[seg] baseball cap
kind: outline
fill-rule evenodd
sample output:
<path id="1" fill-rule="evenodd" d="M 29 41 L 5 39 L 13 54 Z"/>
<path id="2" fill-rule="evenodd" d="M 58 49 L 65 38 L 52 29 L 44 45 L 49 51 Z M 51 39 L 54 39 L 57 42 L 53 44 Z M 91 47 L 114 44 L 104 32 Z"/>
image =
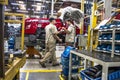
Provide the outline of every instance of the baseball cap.
<path id="1" fill-rule="evenodd" d="M 55 19 L 51 17 L 50 19 L 49 17 L 49 21 L 52 22 L 54 19 L 55 21 Z"/>

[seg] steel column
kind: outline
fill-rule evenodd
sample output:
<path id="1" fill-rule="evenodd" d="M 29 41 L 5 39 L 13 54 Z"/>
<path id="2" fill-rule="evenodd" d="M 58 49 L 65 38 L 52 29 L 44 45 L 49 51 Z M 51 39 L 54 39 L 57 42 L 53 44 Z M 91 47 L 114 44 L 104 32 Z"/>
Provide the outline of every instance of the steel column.
<path id="1" fill-rule="evenodd" d="M 54 0 L 52 0 L 51 7 L 51 17 L 53 17 L 54 9 Z"/>
<path id="2" fill-rule="evenodd" d="M 102 80 L 108 80 L 108 66 L 106 64 L 104 67 L 103 65 L 102 74 Z"/>
<path id="3" fill-rule="evenodd" d="M 72 70 L 72 53 L 70 53 L 69 60 L 69 78 L 67 79 L 71 80 Z"/>
<path id="4" fill-rule="evenodd" d="M 23 15 L 22 18 L 22 28 L 21 41 L 21 50 L 24 50 L 24 36 L 25 34 L 24 33 L 25 29 L 24 31 L 25 23 L 25 15 Z"/>
<path id="5" fill-rule="evenodd" d="M 93 49 L 93 37 L 92 39 L 93 35 L 93 28 L 95 28 L 97 24 L 97 16 L 95 16 L 95 12 L 97 8 L 97 3 L 96 5 L 97 1 L 98 0 L 93 0 L 92 15 L 91 13 L 90 21 L 91 19 L 90 23 L 90 27 L 89 31 L 90 29 L 90 34 L 88 34 L 90 37 L 90 51 L 94 50 Z"/>
<path id="6" fill-rule="evenodd" d="M 83 34 L 84 26 L 84 19 L 82 18 L 80 26 L 80 34 Z M 84 13 L 84 1 L 86 0 L 81 0 L 81 9 Z"/>
<path id="7" fill-rule="evenodd" d="M 115 28 L 113 28 L 112 39 L 112 52 L 111 57 L 114 57 L 115 45 Z"/>
<path id="8" fill-rule="evenodd" d="M 4 60 L 4 6 L 0 4 L 0 77 L 5 77 L 5 73 L 4 75 L 5 71 Z"/>

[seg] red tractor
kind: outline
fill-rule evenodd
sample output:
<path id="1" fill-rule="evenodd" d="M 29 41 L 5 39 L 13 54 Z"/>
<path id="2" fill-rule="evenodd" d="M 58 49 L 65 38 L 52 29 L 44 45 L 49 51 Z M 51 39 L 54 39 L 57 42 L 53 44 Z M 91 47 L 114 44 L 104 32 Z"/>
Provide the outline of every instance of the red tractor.
<path id="1" fill-rule="evenodd" d="M 44 46 L 45 42 L 45 29 L 46 25 L 50 24 L 49 23 L 49 19 L 47 18 L 29 18 L 25 20 L 25 35 L 28 35 L 29 37 L 29 41 L 35 42 L 37 42 L 35 40 L 37 39 L 35 38 L 40 39 L 40 42 L 43 43 L 39 45 L 43 48 L 45 48 L 45 44 Z M 58 30 L 58 31 L 62 29 L 62 27 L 66 27 L 66 28 L 68 27 L 64 24 L 66 23 L 63 23 L 60 19 L 56 19 L 56 24 L 55 24 Z M 57 36 L 59 36 L 59 37 L 63 39 L 63 44 L 65 41 L 65 36 L 64 32 L 62 36 L 61 34 Z M 79 30 L 80 31 L 78 27 L 76 27 L 76 34 L 79 34 Z"/>
<path id="2" fill-rule="evenodd" d="M 25 35 L 29 36 L 29 41 L 35 43 L 37 38 L 38 39 L 39 39 L 42 44 L 39 45 L 42 47 L 43 50 L 45 47 L 44 43 L 45 45 L 45 29 L 46 25 L 50 24 L 49 23 L 49 19 L 45 18 L 29 18 L 25 20 Z M 60 19 L 56 19 L 56 24 L 55 24 L 58 30 L 60 30 L 63 26 L 63 24 L 61 20 Z M 58 35 L 63 39 L 63 43 L 64 41 L 65 35 Z"/>

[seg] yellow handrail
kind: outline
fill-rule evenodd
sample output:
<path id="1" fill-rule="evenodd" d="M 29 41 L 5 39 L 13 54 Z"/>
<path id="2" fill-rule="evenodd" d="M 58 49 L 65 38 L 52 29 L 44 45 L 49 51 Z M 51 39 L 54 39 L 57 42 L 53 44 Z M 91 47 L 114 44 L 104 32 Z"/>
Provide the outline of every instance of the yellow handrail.
<path id="1" fill-rule="evenodd" d="M 22 20 L 4 20 L 4 22 L 13 23 L 22 23 L 22 31 L 21 34 L 22 32 L 21 37 L 21 50 L 24 50 L 24 32 L 25 20 L 25 15 L 23 14 L 13 13 L 9 13 L 5 12 L 5 16 L 18 16 L 22 18 Z"/>

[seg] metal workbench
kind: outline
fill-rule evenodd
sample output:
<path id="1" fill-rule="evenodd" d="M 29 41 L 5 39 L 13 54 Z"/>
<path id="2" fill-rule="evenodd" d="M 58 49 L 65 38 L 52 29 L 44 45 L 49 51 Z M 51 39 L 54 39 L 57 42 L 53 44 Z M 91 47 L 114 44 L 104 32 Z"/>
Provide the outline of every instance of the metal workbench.
<path id="1" fill-rule="evenodd" d="M 112 59 L 111 54 L 105 53 L 107 54 L 103 53 L 94 51 L 95 52 L 89 52 L 84 50 L 84 51 L 75 50 L 71 50 L 70 54 L 69 69 L 69 80 L 71 80 L 71 78 L 72 72 L 71 74 L 72 67 L 72 63 L 71 65 L 72 61 L 72 54 L 74 54 L 85 59 L 84 64 L 84 69 L 86 69 L 87 65 L 86 66 L 87 61 L 91 61 L 99 64 L 102 65 L 103 69 L 102 67 L 102 80 L 109 80 L 107 79 L 108 73 L 108 68 L 111 67 L 115 67 L 120 66 L 120 56 L 114 56 Z"/>

